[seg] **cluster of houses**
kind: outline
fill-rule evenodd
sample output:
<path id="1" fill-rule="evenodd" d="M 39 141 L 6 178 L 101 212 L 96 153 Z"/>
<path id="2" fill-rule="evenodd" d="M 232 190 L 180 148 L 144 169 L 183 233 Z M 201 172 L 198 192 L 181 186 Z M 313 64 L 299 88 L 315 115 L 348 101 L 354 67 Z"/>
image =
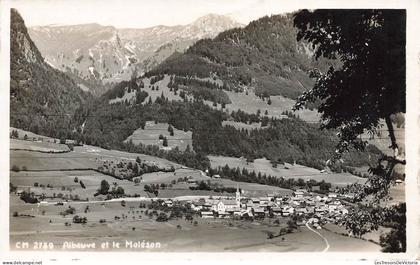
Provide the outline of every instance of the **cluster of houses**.
<path id="1" fill-rule="evenodd" d="M 258 219 L 267 217 L 299 215 L 308 222 L 315 223 L 322 221 L 331 222 L 338 221 L 349 212 L 343 203 L 344 195 L 340 195 L 335 193 L 331 193 L 323 195 L 315 194 L 304 189 L 299 189 L 293 192 L 292 196 L 277 196 L 274 194 L 269 194 L 264 197 L 252 198 L 242 197 L 238 187 L 234 198 L 221 198 L 202 199 L 195 201 L 191 201 L 191 208 L 200 213 L 202 218 L 218 218 L 241 217 Z"/>

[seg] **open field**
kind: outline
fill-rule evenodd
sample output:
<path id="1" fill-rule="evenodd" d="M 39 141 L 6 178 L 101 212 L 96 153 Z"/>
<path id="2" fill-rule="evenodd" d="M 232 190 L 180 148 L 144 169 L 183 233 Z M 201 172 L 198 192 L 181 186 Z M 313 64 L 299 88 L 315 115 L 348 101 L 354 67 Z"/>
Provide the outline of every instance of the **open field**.
<path id="1" fill-rule="evenodd" d="M 202 219 L 194 216 L 197 225 L 183 219 L 173 220 L 166 222 L 157 222 L 154 218 L 150 219 L 140 207 L 138 202 L 127 202 L 125 208 L 118 202 L 94 203 L 71 203 L 60 206 L 49 205 L 45 206 L 25 205 L 14 196 L 11 196 L 11 224 L 10 228 L 12 249 L 15 249 L 15 243 L 21 241 L 31 242 L 46 241 L 54 243 L 54 250 L 62 250 L 63 242 L 68 241 L 76 243 L 95 243 L 95 250 L 101 250 L 100 243 L 107 241 L 121 242 L 121 248 L 112 251 L 204 251 L 214 252 L 218 251 L 239 252 L 253 251 L 300 252 L 321 251 L 325 249 L 325 244 L 322 238 L 305 227 L 299 228 L 297 232 L 268 240 L 267 234 L 271 232 L 277 234 L 286 221 L 281 218 L 280 225 L 275 225 L 270 222 L 262 222 L 240 221 L 217 219 Z M 378 251 L 378 246 L 372 243 L 342 236 L 326 231 L 321 231 L 331 245 L 329 251 Z M 72 215 L 64 217 L 60 216 L 59 212 L 65 210 L 70 205 L 76 208 L 76 214 L 87 218 L 87 224 L 74 224 L 65 227 L 64 222 L 72 223 Z M 143 241 L 148 242 L 159 242 L 161 247 L 157 249 L 139 249 L 126 247 L 126 241 Z M 35 217 L 12 217 L 13 211 L 34 216 Z M 105 219 L 106 223 L 99 223 L 99 219 Z M 86 206 L 90 209 L 85 213 Z M 115 216 L 121 217 L 115 221 Z"/>
<path id="2" fill-rule="evenodd" d="M 152 85 L 150 84 L 150 78 L 143 78 L 142 80 L 144 84 L 144 88 L 141 88 L 142 91 L 146 91 L 149 96 L 143 102 L 148 102 L 150 98 L 154 101 L 163 94 L 169 100 L 175 100 L 180 101 L 184 100 L 178 95 L 180 94 L 175 95 L 173 91 L 172 93 L 168 87 L 170 79 L 170 75 L 165 75 L 163 79 L 158 81 Z M 120 98 L 116 98 L 109 100 L 109 104 L 112 104 L 122 102 L 132 102 L 136 97 L 136 91 L 128 92 L 126 89 L 124 95 Z M 152 86 L 155 88 L 152 91 Z"/>
<path id="3" fill-rule="evenodd" d="M 249 124 L 241 122 L 229 121 L 223 121 L 222 124 L 224 126 L 228 125 L 231 126 L 235 127 L 237 129 L 244 129 L 251 130 L 260 128 L 264 128 L 266 127 L 261 127 L 261 123 L 255 123 Z"/>
<path id="4" fill-rule="evenodd" d="M 267 104 L 267 101 L 264 101 L 258 97 L 252 92 L 248 92 L 248 96 L 245 91 L 238 93 L 230 91 L 223 91 L 228 95 L 231 102 L 230 104 L 226 104 L 226 108 L 225 111 L 230 112 L 234 110 L 236 111 L 240 109 L 250 114 L 255 114 L 259 109 L 264 116 L 265 111 L 268 110 L 268 117 L 283 118 L 282 111 L 291 111 L 295 101 L 281 96 L 271 96 L 272 105 Z M 303 109 L 295 112 L 295 114 L 299 116 L 302 119 L 309 122 L 314 122 L 319 120 L 319 115 L 316 111 L 312 111 L 307 109 Z M 206 101 L 208 105 L 212 106 L 213 103 Z M 218 106 L 219 110 L 221 108 L 220 103 Z"/>
<path id="5" fill-rule="evenodd" d="M 367 240 L 371 240 L 379 244 L 380 240 L 380 235 L 385 233 L 389 233 L 391 229 L 389 228 L 383 227 L 381 226 L 377 229 L 379 230 L 372 231 L 367 233 L 362 236 L 362 239 Z M 341 227 L 334 224 L 327 224 L 326 223 L 325 228 L 331 232 L 338 234 L 348 234 L 348 230 L 347 232 L 344 227 Z"/>
<path id="6" fill-rule="evenodd" d="M 172 137 L 168 131 L 169 123 L 156 123 L 156 125 L 154 121 L 147 121 L 144 127 L 144 129 L 140 128 L 133 132 L 125 141 L 126 142 L 131 140 L 134 144 L 155 145 L 159 146 L 160 148 L 173 149 L 177 147 L 182 151 L 186 150 L 187 146 L 189 145 L 192 151 L 192 132 L 188 131 L 186 132 L 173 128 L 174 135 Z M 159 139 L 160 134 L 168 139 L 168 146 L 166 147 L 163 146 L 163 140 Z"/>
<path id="7" fill-rule="evenodd" d="M 77 198 L 83 200 L 103 200 L 103 196 L 94 196 L 103 179 L 112 185 L 114 183 L 124 189 L 125 193 L 132 196 L 137 195 L 145 197 L 154 196 L 143 191 L 145 185 L 155 184 L 159 185 L 163 183 L 167 185 L 176 182 L 172 187 L 160 190 L 158 197 L 169 198 L 188 195 L 205 196 L 218 196 L 231 194 L 200 190 L 190 190 L 189 187 L 196 185 L 176 181 L 181 178 L 186 178 L 197 182 L 202 181 L 209 181 L 227 187 L 235 188 L 238 184 L 248 196 L 264 196 L 269 193 L 290 194 L 291 191 L 276 187 L 252 183 L 236 182 L 226 179 L 212 179 L 198 170 L 187 168 L 175 163 L 162 159 L 141 154 L 136 154 L 87 146 L 76 146 L 72 152 L 59 154 L 35 152 L 24 150 L 11 150 L 10 166 L 17 165 L 20 169 L 27 168 L 18 172 L 10 171 L 10 182 L 22 190 L 29 190 L 39 195 L 44 193 L 48 198 L 61 193 L 66 199 Z M 95 171 L 98 167 L 103 165 L 103 161 L 111 162 L 116 164 L 122 161 L 130 161 L 134 162 L 137 156 L 144 162 L 166 168 L 174 167 L 176 172 L 156 172 L 143 174 L 141 184 L 136 184 L 131 181 L 118 179 Z M 21 141 L 21 145 L 25 148 L 32 143 L 28 141 Z M 76 177 L 85 184 L 86 188 L 82 188 L 80 183 L 74 181 Z M 56 197 L 54 201 L 62 201 L 60 194 L 60 198 Z M 38 187 L 34 186 L 36 182 Z"/>
<path id="8" fill-rule="evenodd" d="M 34 140 L 34 138 L 37 140 L 41 140 L 45 142 L 53 142 L 51 143 L 57 142 L 58 144 L 59 140 L 59 139 L 49 137 L 36 134 L 31 132 L 16 128 L 12 127 L 9 127 L 9 133 L 10 133 L 15 130 L 16 131 L 18 132 L 18 139 L 24 139 L 25 135 L 26 135 L 29 140 Z"/>
<path id="9" fill-rule="evenodd" d="M 305 180 L 313 179 L 317 181 L 321 181 L 324 180 L 336 186 L 344 186 L 353 183 L 365 183 L 366 179 L 361 178 L 347 173 L 335 173 L 327 172 L 323 173 L 319 170 L 300 165 L 293 165 L 286 163 L 283 165 L 277 165 L 277 169 L 271 165 L 270 161 L 266 159 L 255 159 L 254 162 L 246 162 L 246 158 L 239 158 L 219 156 L 209 156 L 212 168 L 222 167 L 228 164 L 230 168 L 245 168 L 249 171 L 255 171 L 256 173 L 260 172 L 263 174 L 286 178 L 294 178 L 296 179 L 301 178 Z"/>
<path id="10" fill-rule="evenodd" d="M 148 102 L 149 98 L 151 98 L 154 102 L 156 98 L 161 96 L 162 94 L 171 101 L 172 100 L 182 101 L 183 99 L 179 96 L 179 92 L 176 96 L 173 92 L 172 93 L 168 87 L 168 85 L 170 80 L 170 76 L 169 75 L 165 75 L 163 79 L 158 81 L 152 85 L 150 83 L 150 78 L 143 78 L 142 80 L 144 84 L 144 88 L 141 90 L 146 91 L 149 95 L 144 101 L 144 102 Z M 155 88 L 156 89 L 152 90 L 151 86 L 154 86 Z"/>
<path id="11" fill-rule="evenodd" d="M 255 197 L 262 197 L 267 195 L 268 194 L 275 194 L 281 196 L 290 195 L 292 194 L 292 190 L 282 188 L 273 186 L 265 185 L 254 183 L 241 182 L 237 182 L 227 179 L 214 179 L 210 181 L 212 182 L 210 183 L 218 183 L 226 187 L 236 187 L 237 184 L 243 191 L 244 196 Z"/>
<path id="12" fill-rule="evenodd" d="M 144 185 L 135 186 L 133 182 L 126 180 L 121 180 L 93 171 L 89 171 L 46 171 L 36 172 L 28 171 L 12 172 L 10 178 L 11 178 L 10 182 L 21 190 L 26 190 L 39 195 L 43 194 L 47 197 L 45 201 L 61 201 L 74 198 L 76 201 L 76 198 L 83 200 L 103 200 L 105 197 L 101 195 L 95 197 L 94 195 L 100 186 L 101 181 L 105 180 L 112 186 L 115 184 L 123 188 L 126 194 L 132 195 L 137 194 L 145 197 L 149 196 L 144 191 Z M 85 188 L 81 188 L 80 181 L 84 182 Z M 79 182 L 73 182 L 76 177 Z M 37 183 L 38 187 L 33 186 Z M 42 188 L 40 185 L 46 186 Z M 45 187 L 48 185 L 52 187 Z"/>
<path id="13" fill-rule="evenodd" d="M 47 141 L 28 141 L 16 139 L 10 139 L 10 149 L 13 150 L 29 150 L 42 152 L 61 153 L 70 151 L 67 145 L 63 144 L 57 144 L 53 142 Z"/>
<path id="14" fill-rule="evenodd" d="M 10 165 L 17 165 L 22 168 L 24 165 L 29 170 L 51 170 L 74 169 L 85 169 L 98 168 L 102 163 L 104 161 L 112 159 L 120 161 L 121 160 L 126 160 L 135 161 L 136 157 L 139 157 L 143 162 L 154 164 L 160 167 L 169 167 L 173 166 L 176 168 L 181 168 L 182 166 L 167 160 L 142 154 L 130 153 L 114 150 L 108 150 L 93 146 L 85 145 L 83 146 L 76 146 L 72 152 L 59 154 L 54 154 L 34 152 L 23 150 L 12 150 L 10 154 Z M 25 142 L 21 144 L 27 144 L 26 140 Z"/>

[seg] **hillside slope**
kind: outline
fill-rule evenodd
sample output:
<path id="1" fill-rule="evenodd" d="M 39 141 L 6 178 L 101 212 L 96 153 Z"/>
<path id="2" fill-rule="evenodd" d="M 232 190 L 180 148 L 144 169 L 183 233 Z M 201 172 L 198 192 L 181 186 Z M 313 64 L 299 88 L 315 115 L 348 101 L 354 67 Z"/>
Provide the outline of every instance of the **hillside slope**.
<path id="1" fill-rule="evenodd" d="M 293 27 L 292 14 L 267 16 L 252 22 L 244 28 L 236 28 L 222 32 L 215 39 L 203 39 L 194 44 L 183 54 L 174 54 L 145 75 L 150 76 L 161 74 L 172 74 L 182 76 L 212 77 L 216 76 L 224 81 L 228 89 L 255 89 L 256 93 L 263 96 L 276 95 L 282 95 L 293 99 L 312 86 L 313 82 L 309 77 L 308 71 L 315 67 L 324 70 L 335 62 L 324 60 L 314 61 L 312 57 L 312 51 L 306 43 L 296 41 L 297 30 Z"/>
<path id="2" fill-rule="evenodd" d="M 72 115 L 78 107 L 91 97 L 90 94 L 84 92 L 66 75 L 48 65 L 31 39 L 27 31 L 24 21 L 16 9 L 11 9 L 11 24 L 10 39 L 11 43 L 10 66 L 10 102 L 11 126 L 32 131 L 32 132 L 45 134 L 49 136 L 58 136 L 61 132 L 61 128 L 69 126 L 70 118 L 64 114 Z"/>

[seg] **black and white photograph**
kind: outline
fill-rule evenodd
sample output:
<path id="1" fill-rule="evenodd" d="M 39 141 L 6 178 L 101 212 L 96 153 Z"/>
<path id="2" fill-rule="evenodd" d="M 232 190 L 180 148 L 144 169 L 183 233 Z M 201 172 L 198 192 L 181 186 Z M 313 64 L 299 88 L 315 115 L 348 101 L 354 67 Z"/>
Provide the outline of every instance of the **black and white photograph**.
<path id="1" fill-rule="evenodd" d="M 419 194 L 418 97 L 418 82 L 420 55 L 418 48 L 411 21 L 417 1 L 402 1 L 408 5 L 382 7 L 287 5 L 290 1 L 252 0 L 158 0 L 154 1 L 40 0 L 3 1 L 1 31 L 2 75 L 6 76 L 2 112 L 5 155 L 2 188 L 1 214 L 4 223 L 5 249 L 18 255 L 30 251 L 33 255 L 57 252 L 71 257 L 75 253 L 178 253 L 271 254 L 299 255 L 303 253 L 341 254 L 350 258 L 352 253 L 389 257 L 394 254 L 415 265 L 420 254 L 418 202 Z"/>

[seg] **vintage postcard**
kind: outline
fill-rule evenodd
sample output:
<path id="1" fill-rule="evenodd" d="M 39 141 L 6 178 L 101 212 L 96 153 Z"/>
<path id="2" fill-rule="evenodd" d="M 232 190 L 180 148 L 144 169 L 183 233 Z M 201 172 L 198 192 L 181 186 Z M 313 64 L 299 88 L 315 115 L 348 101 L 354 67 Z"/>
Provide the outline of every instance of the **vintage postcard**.
<path id="1" fill-rule="evenodd" d="M 340 1 L 306 2 L 255 0 L 167 0 L 147 1 L 18 0 L 1 2 L 2 131 L 2 183 L 1 188 L 2 264 L 32 264 L 74 262 L 110 262 L 113 254 L 127 254 L 127 263 L 143 257 L 179 262 L 183 260 L 269 262 L 273 259 L 306 263 L 348 261 L 372 264 L 416 264 L 419 252 L 419 213 L 418 128 L 419 78 L 418 1 L 353 2 L 340 6 Z"/>

